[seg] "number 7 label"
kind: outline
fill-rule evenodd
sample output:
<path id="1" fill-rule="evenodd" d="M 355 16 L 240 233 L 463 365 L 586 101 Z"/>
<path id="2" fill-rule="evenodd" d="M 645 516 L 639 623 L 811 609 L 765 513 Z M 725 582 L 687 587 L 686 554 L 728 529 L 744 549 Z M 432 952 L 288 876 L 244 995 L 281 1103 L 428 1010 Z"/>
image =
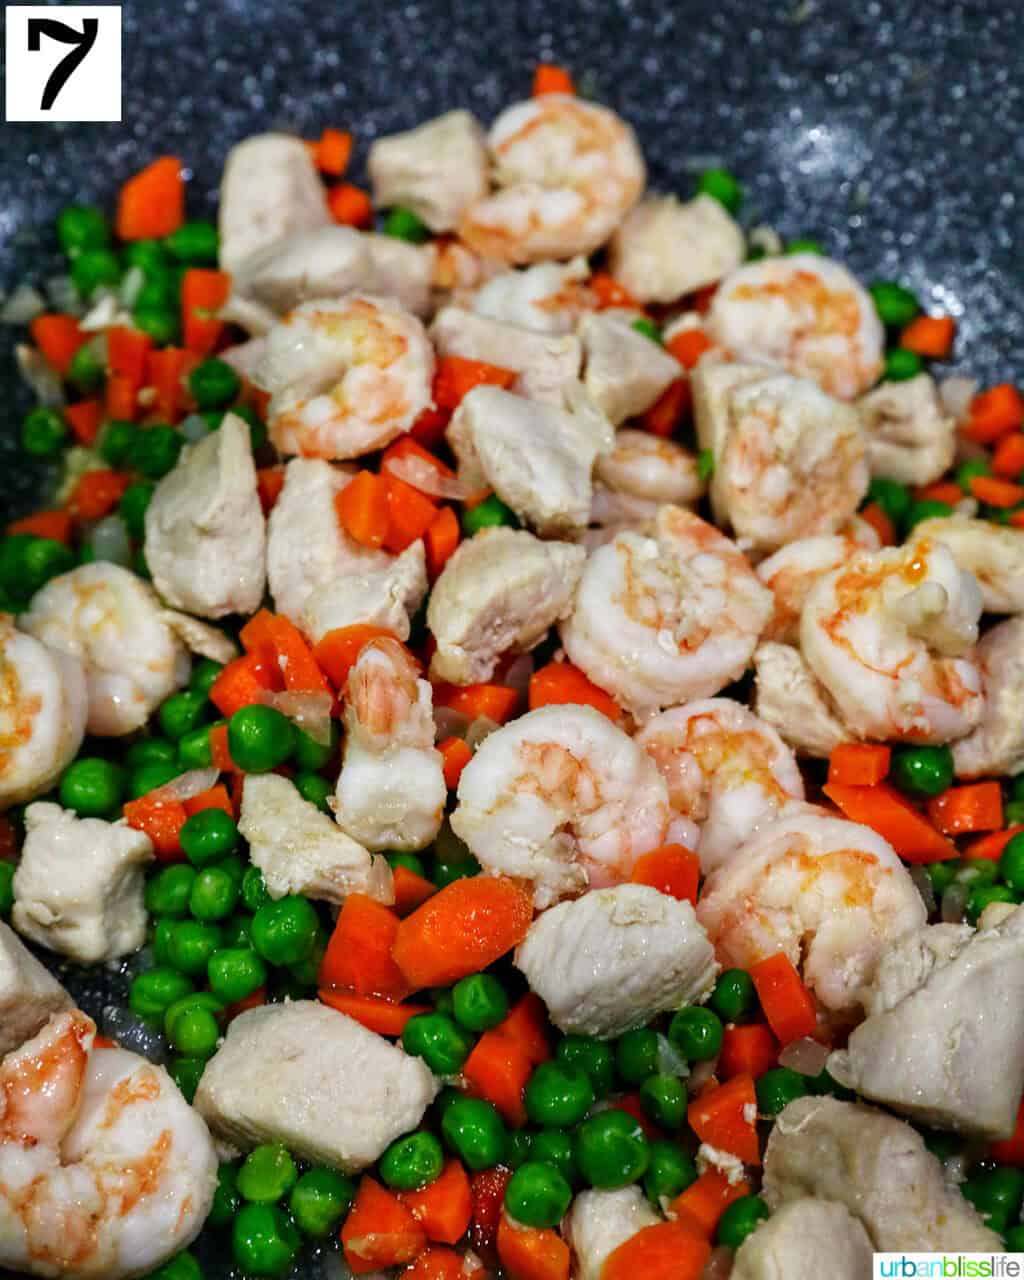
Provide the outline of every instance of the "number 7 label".
<path id="1" fill-rule="evenodd" d="M 121 7 L 110 5 L 6 5 L 5 10 L 5 120 L 12 122 L 121 121 Z"/>

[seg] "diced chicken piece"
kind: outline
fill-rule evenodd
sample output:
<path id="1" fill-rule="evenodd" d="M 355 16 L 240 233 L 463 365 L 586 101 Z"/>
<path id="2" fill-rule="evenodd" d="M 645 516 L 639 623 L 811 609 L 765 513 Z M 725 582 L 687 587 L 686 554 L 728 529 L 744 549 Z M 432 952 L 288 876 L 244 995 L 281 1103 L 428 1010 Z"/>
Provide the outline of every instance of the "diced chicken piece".
<path id="1" fill-rule="evenodd" d="M 1008 619 L 992 628 L 983 636 L 975 651 L 974 659 L 981 671 L 985 701 L 981 722 L 969 735 L 952 744 L 954 766 L 957 777 L 1012 776 L 1024 770 L 1024 617 Z"/>
<path id="2" fill-rule="evenodd" d="M 981 589 L 984 611 L 996 613 L 1024 613 L 1024 530 L 998 525 L 985 519 L 954 515 L 926 520 L 915 526 L 913 536 L 943 543 L 951 551 L 959 567 L 973 574 Z"/>
<path id="3" fill-rule="evenodd" d="M 429 331 L 439 356 L 454 355 L 515 371 L 517 378 L 511 389 L 526 398 L 558 406 L 562 406 L 565 385 L 579 377 L 582 364 L 582 346 L 577 336 L 569 334 L 555 335 L 538 333 L 500 322 L 459 307 L 449 306 L 439 311 Z"/>
<path id="4" fill-rule="evenodd" d="M 22 943 L 10 927 L 0 920 L 0 1059 L 22 1045 L 39 1031 L 53 1014 L 72 1008 L 74 1003 L 69 995 L 50 973 Z"/>
<path id="5" fill-rule="evenodd" d="M 515 963 L 545 1003 L 553 1023 L 565 1032 L 610 1039 L 631 1028 L 644 1025 L 660 1013 L 707 998 L 719 970 L 713 949 L 689 902 L 671 898 L 648 886 L 627 884 L 596 890 L 550 908 L 536 919 L 516 953 Z"/>
<path id="6" fill-rule="evenodd" d="M 579 403 L 576 412 L 533 401 L 492 386 L 479 386 L 466 395 L 453 416 L 446 434 L 460 462 L 460 472 L 469 484 L 479 475 L 521 518 L 543 535 L 556 536 L 584 529 L 589 519 L 592 494 L 591 472 L 598 454 L 611 446 L 611 427 L 591 408 Z"/>
<path id="7" fill-rule="evenodd" d="M 928 1151 L 921 1136 L 908 1124 L 873 1108 L 825 1097 L 805 1097 L 792 1102 L 779 1115 L 768 1141 L 764 1159 L 763 1196 L 773 1209 L 808 1196 L 841 1203 L 863 1223 L 876 1251 L 928 1251 L 1004 1252 L 1002 1238 L 985 1226 L 971 1205 L 946 1181 L 941 1163 Z"/>
<path id="8" fill-rule="evenodd" d="M 269 133 L 249 137 L 229 150 L 221 181 L 219 211 L 220 266 L 233 273 L 252 254 L 281 238 L 296 232 L 312 230 L 332 223 L 324 188 L 304 140 L 289 135 Z"/>
<path id="9" fill-rule="evenodd" d="M 617 229 L 609 245 L 609 269 L 638 302 L 670 303 L 718 280 L 741 265 L 747 252 L 742 230 L 719 201 L 703 193 L 683 204 L 673 195 L 647 197 L 630 211 Z"/>
<path id="10" fill-rule="evenodd" d="M 417 316 L 426 317 L 432 310 L 432 293 L 435 258 L 432 246 L 412 244 L 390 235 L 365 232 L 363 236 L 368 245 L 372 267 L 371 280 L 365 291 L 376 295 L 395 299 L 403 307 Z"/>
<path id="11" fill-rule="evenodd" d="M 263 1006 L 241 1014 L 230 1023 L 225 1041 L 206 1067 L 193 1104 L 217 1136 L 245 1150 L 263 1142 L 280 1142 L 298 1157 L 354 1174 L 372 1163 L 395 1138 L 416 1128 L 439 1086 L 421 1059 L 407 1056 L 400 1048 L 323 1004 L 303 1000 Z"/>
<path id="12" fill-rule="evenodd" d="M 270 896 L 276 900 L 292 893 L 340 905 L 349 893 L 358 892 L 388 904 L 394 901 L 391 871 L 385 859 L 370 854 L 315 805 L 305 800 L 290 780 L 270 773 L 249 775 L 245 784 L 238 829 L 249 843 L 251 863 L 260 868 Z"/>
<path id="13" fill-rule="evenodd" d="M 224 665 L 238 655 L 238 648 L 228 635 L 220 629 L 193 617 L 173 610 L 162 610 L 160 616 L 162 620 L 186 646 L 193 653 Z"/>
<path id="14" fill-rule="evenodd" d="M 833 1077 L 868 1099 L 883 1104 L 919 1122 L 989 1140 L 1011 1136 L 1024 1086 L 1024 909 L 1019 908 L 998 926 L 971 931 L 950 950 L 947 926 L 934 926 L 944 932 L 941 949 L 929 947 L 927 938 L 916 934 L 880 959 L 872 1014 L 852 1032 L 846 1049 L 832 1053 L 827 1066 Z M 900 987 L 909 964 L 901 953 L 910 949 L 921 971 L 917 985 L 887 1000 L 894 982 L 885 975 L 893 967 Z"/>
<path id="15" fill-rule="evenodd" d="M 255 611 L 262 601 L 266 576 L 266 542 L 265 523 L 257 491 L 248 424 L 239 417 L 228 412 L 218 430 L 184 450 L 175 468 L 158 483 L 145 516 L 145 556 L 157 590 L 170 605 L 207 618 Z"/>
<path id="16" fill-rule="evenodd" d="M 683 376 L 680 364 L 658 344 L 634 328 L 628 314 L 607 311 L 589 315 L 582 321 L 579 330 L 585 353 L 584 385 L 599 409 L 616 425 L 641 414 L 653 405 L 669 385 Z"/>
<path id="17" fill-rule="evenodd" d="M 12 885 L 14 896 L 12 924 L 26 938 L 82 964 L 94 964 L 132 953 L 144 944 L 148 917 L 143 903 L 144 869 L 154 856 L 149 837 L 121 822 L 113 823 L 95 818 L 82 819 L 52 803 L 34 803 L 25 812 L 26 839 Z"/>
<path id="18" fill-rule="evenodd" d="M 583 283 L 589 278 L 590 270 L 585 258 L 577 257 L 567 263 L 541 262 L 525 269 L 504 271 L 483 284 L 468 301 L 474 313 L 502 323 L 545 334 L 568 334 L 575 330 L 581 316 L 593 306 L 593 296 Z"/>
<path id="19" fill-rule="evenodd" d="M 859 521 L 867 531 L 867 538 L 862 542 L 859 528 L 855 533 L 822 534 L 790 542 L 761 562 L 756 569 L 757 576 L 773 593 L 775 604 L 772 620 L 764 634 L 765 640 L 794 645 L 799 643 L 799 622 L 803 604 L 813 587 L 821 577 L 842 565 L 859 549 L 878 549 L 879 540 L 871 526 Z"/>
<path id="20" fill-rule="evenodd" d="M 405 642 L 410 637 L 411 621 L 427 593 L 428 583 L 425 552 L 422 540 L 418 540 L 384 567 L 363 573 L 347 573 L 315 589 L 307 596 L 302 613 L 302 627 L 315 643 L 331 630 L 361 623 L 383 627 Z"/>
<path id="21" fill-rule="evenodd" d="M 567 543 L 544 542 L 525 531 L 500 528 L 484 530 L 461 545 L 447 562 L 430 595 L 426 622 L 438 645 L 431 661 L 431 675 L 436 679 L 464 685 L 489 681 L 502 654 L 526 652 L 540 642 L 554 623 L 568 616 L 585 557 L 584 549 Z"/>
<path id="22" fill-rule="evenodd" d="M 823 1273 L 823 1260 L 827 1258 L 827 1273 L 831 1280 L 863 1280 L 871 1274 L 873 1249 L 871 1241 L 862 1224 L 843 1204 L 823 1199 L 801 1198 L 784 1204 L 743 1241 L 735 1256 L 729 1280 L 815 1280 Z"/>
<path id="23" fill-rule="evenodd" d="M 565 1234 L 572 1248 L 575 1262 L 573 1273 L 574 1280 L 599 1280 L 605 1262 L 613 1251 L 643 1228 L 654 1225 L 663 1219 L 654 1211 L 639 1186 L 628 1186 L 617 1190 L 585 1190 L 575 1197 L 565 1223 Z"/>
<path id="24" fill-rule="evenodd" d="M 824 688 L 812 673 L 798 649 L 789 645 L 768 642 L 760 644 L 753 657 L 756 676 L 754 710 L 756 714 L 773 726 L 786 743 L 799 754 L 812 757 L 827 758 L 836 745 L 853 740 L 853 736 L 841 722 Z"/>
<path id="25" fill-rule="evenodd" d="M 889 477 L 905 484 L 926 485 L 940 478 L 952 464 L 956 452 L 955 419 L 943 409 L 934 381 L 930 375 L 923 373 L 907 381 L 886 381 L 856 401 L 867 442 L 867 455 L 871 475 Z"/>
<path id="26" fill-rule="evenodd" d="M 401 205 L 410 209 L 434 232 L 450 231 L 456 226 L 462 213 L 488 191 L 488 162 L 484 132 L 476 119 L 466 110 L 452 110 L 409 131 L 377 139 L 370 147 L 367 166 L 372 185 L 374 204 L 379 207 Z"/>

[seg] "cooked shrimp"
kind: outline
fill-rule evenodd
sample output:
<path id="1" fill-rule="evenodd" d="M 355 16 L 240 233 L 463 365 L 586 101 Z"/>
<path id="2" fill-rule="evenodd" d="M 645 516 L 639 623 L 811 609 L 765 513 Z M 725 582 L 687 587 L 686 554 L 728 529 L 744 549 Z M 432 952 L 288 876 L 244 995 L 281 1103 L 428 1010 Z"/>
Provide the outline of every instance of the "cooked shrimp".
<path id="1" fill-rule="evenodd" d="M 80 661 L 14 629 L 9 615 L 0 614 L 0 811 L 47 791 L 78 751 L 84 737 L 89 703 L 85 677 Z"/>
<path id="2" fill-rule="evenodd" d="M 946 546 L 921 538 L 903 547 L 859 553 L 817 583 L 805 601 L 800 623 L 800 643 L 806 661 L 830 695 L 847 727 L 860 737 L 942 744 L 964 736 L 979 722 L 983 712 L 982 678 L 975 662 L 966 656 L 977 640 L 983 599 L 974 576 L 960 569 Z"/>
<path id="3" fill-rule="evenodd" d="M 611 491 L 660 505 L 666 503 L 682 504 L 696 502 L 702 494 L 705 486 L 698 473 L 698 464 L 695 456 L 673 440 L 661 438 L 646 431 L 624 428 L 616 432 L 613 452 L 597 459 L 595 475 Z"/>
<path id="4" fill-rule="evenodd" d="M 594 307 L 596 299 L 585 283 L 590 273 L 586 260 L 580 256 L 567 263 L 542 262 L 523 270 L 502 272 L 482 285 L 467 302 L 474 312 L 501 322 L 544 333 L 555 334 L 573 333 L 582 315 Z"/>
<path id="5" fill-rule="evenodd" d="M 766 259 L 740 267 L 720 284 L 710 308 L 707 324 L 712 338 L 740 360 L 773 364 L 817 382 L 825 391 L 847 401 L 867 390 L 881 374 L 884 332 L 870 296 L 841 264 L 815 254 L 797 254 L 787 257 Z"/>
<path id="6" fill-rule="evenodd" d="M 790 802 L 804 800 L 803 782 L 795 757 L 773 728 L 736 701 L 715 697 L 668 710 L 651 719 L 635 739 L 653 759 L 668 786 L 669 799 L 675 813 L 699 824 L 700 836 L 697 848 L 705 874 L 731 859 L 740 845 L 767 824 L 775 820 Z"/>
<path id="7" fill-rule="evenodd" d="M 497 117 L 488 136 L 494 180 L 500 190 L 474 203 L 462 216 L 457 234 L 482 256 L 517 264 L 590 253 L 604 243 L 643 191 L 646 176 L 643 158 L 632 129 L 612 111 L 570 95 L 548 94 L 513 105 Z"/>
<path id="8" fill-rule="evenodd" d="M 435 354 L 420 321 L 391 299 L 355 293 L 341 300 L 306 302 L 289 312 L 268 334 L 266 348 L 255 379 L 270 394 L 269 425 L 272 441 L 282 452 L 331 459 L 353 458 L 380 448 L 407 430 L 430 403 Z"/>
<path id="9" fill-rule="evenodd" d="M 875 550 L 879 544 L 877 535 L 870 526 L 862 522 L 865 532 L 858 526 L 846 533 L 803 538 L 784 546 L 759 564 L 756 571 L 758 578 L 772 591 L 775 603 L 773 616 L 763 636 L 763 640 L 791 644 L 798 643 L 800 614 L 805 600 L 816 583 L 826 574 L 845 564 L 853 554 L 861 550 Z"/>
<path id="10" fill-rule="evenodd" d="M 0 1265 L 39 1276 L 124 1280 L 148 1274 L 196 1237 L 212 1202 L 218 1168 L 213 1143 L 202 1120 L 185 1101 L 165 1070 L 124 1049 L 95 1047 L 93 1022 L 78 1010 L 54 1015 L 38 1035 L 0 1062 Z"/>
<path id="11" fill-rule="evenodd" d="M 959 566 L 974 575 L 981 590 L 984 611 L 995 613 L 1024 613 L 1024 529 L 996 525 L 991 520 L 954 515 L 924 521 L 915 526 L 915 534 L 943 544 L 952 552 Z"/>
<path id="12" fill-rule="evenodd" d="M 760 583 L 734 543 L 691 512 L 666 504 L 658 510 L 653 537 L 625 531 L 594 552 L 585 566 L 572 616 L 560 629 L 570 659 L 638 718 L 666 707 L 713 695 L 743 673 L 772 610 L 771 594 Z"/>
<path id="13" fill-rule="evenodd" d="M 811 806 L 801 806 L 758 832 L 706 880 L 697 911 L 723 965 L 747 968 L 774 953 L 785 952 L 827 1011 L 850 1014 L 865 1000 L 879 957 L 898 938 L 926 923 L 927 912 L 911 877 L 887 841 L 869 828 L 833 817 Z"/>
<path id="14" fill-rule="evenodd" d="M 159 704 L 188 680 L 190 665 L 188 650 L 170 623 L 153 588 L 129 570 L 105 561 L 82 565 L 53 579 L 33 597 L 29 611 L 21 617 L 19 625 L 36 639 L 79 660 L 84 668 L 89 700 L 88 732 L 103 736 L 117 736 L 141 728 Z"/>
<path id="15" fill-rule="evenodd" d="M 637 858 L 662 843 L 670 818 L 666 786 L 652 761 L 633 740 L 600 713 L 586 706 L 562 705 L 539 708 L 488 735 L 462 773 L 451 825 L 488 872 L 521 878 L 533 884 L 535 905 L 541 909 L 590 887 L 604 887 L 626 881 Z"/>
<path id="16" fill-rule="evenodd" d="M 419 677 L 413 660 L 401 644 L 387 637 L 366 644 L 348 675 L 344 720 L 347 733 L 341 772 L 337 782 L 335 811 L 338 823 L 347 834 L 369 849 L 415 850 L 432 842 L 439 829 L 447 795 L 440 753 L 435 749 L 431 686 Z"/>

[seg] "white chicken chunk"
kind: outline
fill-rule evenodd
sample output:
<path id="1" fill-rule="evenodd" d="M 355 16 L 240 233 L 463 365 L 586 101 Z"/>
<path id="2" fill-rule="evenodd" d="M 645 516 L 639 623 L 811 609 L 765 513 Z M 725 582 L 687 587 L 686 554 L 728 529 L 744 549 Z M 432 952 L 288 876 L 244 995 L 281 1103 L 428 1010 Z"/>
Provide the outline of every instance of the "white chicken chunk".
<path id="1" fill-rule="evenodd" d="M 585 258 L 577 257 L 566 263 L 541 262 L 525 269 L 504 271 L 484 283 L 470 297 L 469 304 L 475 313 L 505 324 L 545 334 L 568 334 L 574 331 L 581 316 L 593 305 L 593 296 L 584 284 L 591 272 Z"/>
<path id="2" fill-rule="evenodd" d="M 868 1018 L 851 1033 L 846 1049 L 832 1053 L 827 1068 L 836 1079 L 861 1095 L 922 1123 L 990 1140 L 1012 1135 L 1024 1085 L 1024 909 L 1019 908 L 998 925 L 966 931 L 955 940 L 948 935 L 952 926 L 929 926 L 900 943 L 881 958 Z M 934 928 L 942 931 L 939 948 L 929 945 Z"/>
<path id="3" fill-rule="evenodd" d="M 38 1033 L 52 1014 L 73 1008 L 73 1000 L 51 974 L 24 945 L 8 925 L 0 920 L 0 1059 Z"/>
<path id="4" fill-rule="evenodd" d="M 841 1203 L 809 1197 L 793 1200 L 783 1205 L 744 1240 L 735 1256 L 729 1280 L 814 1280 L 822 1274 L 823 1259 L 827 1259 L 827 1273 L 831 1280 L 863 1280 L 871 1274 L 873 1249 L 871 1241 L 860 1221 Z"/>
<path id="5" fill-rule="evenodd" d="M 986 519 L 954 515 L 947 517 L 939 517 L 920 522 L 914 529 L 915 538 L 940 542 L 951 551 L 959 567 L 973 574 L 981 591 L 984 611 L 1002 614 L 1024 612 L 1024 530 L 998 525 Z"/>
<path id="6" fill-rule="evenodd" d="M 264 1006 L 243 1013 L 230 1023 L 225 1041 L 206 1066 L 193 1103 L 215 1135 L 244 1149 L 266 1142 L 281 1142 L 298 1157 L 354 1174 L 372 1163 L 396 1137 L 415 1129 L 440 1086 L 424 1063 L 346 1016 L 316 1002 L 302 1000 Z"/>
<path id="7" fill-rule="evenodd" d="M 409 637 L 412 619 L 427 593 L 428 583 L 425 552 L 422 540 L 418 540 L 383 567 L 363 573 L 347 573 L 314 590 L 307 596 L 302 613 L 301 627 L 316 642 L 331 630 L 359 624 L 368 624 L 384 628 L 404 642 Z"/>
<path id="8" fill-rule="evenodd" d="M 394 899 L 391 872 L 385 859 L 371 855 L 316 806 L 303 798 L 291 780 L 270 773 L 247 776 L 239 820 L 239 830 L 250 846 L 250 861 L 261 870 L 269 895 L 276 900 L 292 893 L 340 905 L 349 893 L 357 892 L 389 905 Z"/>
<path id="9" fill-rule="evenodd" d="M 84 737 L 88 712 L 88 695 L 84 671 L 78 659 L 54 649 L 15 629 L 9 616 L 0 613 L 0 811 L 48 791 L 78 751 Z"/>
<path id="10" fill-rule="evenodd" d="M 933 379 L 928 373 L 922 373 L 906 381 L 886 381 L 862 397 L 856 404 L 866 438 L 868 462 L 872 475 L 892 478 L 905 484 L 926 485 L 940 478 L 952 464 L 956 451 L 956 422 L 943 408 Z"/>
<path id="11" fill-rule="evenodd" d="M 545 1001 L 551 1021 L 564 1032 L 610 1039 L 631 1028 L 644 1025 L 660 1013 L 704 1000 L 712 989 L 718 970 L 713 948 L 690 903 L 672 898 L 647 885 L 625 884 L 597 890 L 550 908 L 535 920 L 514 958 L 533 990 Z"/>
<path id="12" fill-rule="evenodd" d="M 185 645 L 193 653 L 223 665 L 229 662 L 238 655 L 238 648 L 234 641 L 222 630 L 187 614 L 165 609 L 161 613 L 161 618 L 171 630 Z"/>
<path id="13" fill-rule="evenodd" d="M 542 640 L 551 625 L 568 615 L 585 558 L 584 549 L 568 543 L 542 541 L 526 531 L 498 528 L 486 529 L 460 545 L 436 581 L 428 603 L 427 625 L 438 644 L 429 668 L 433 678 L 463 685 L 488 681 L 503 653 L 525 653 Z"/>
<path id="14" fill-rule="evenodd" d="M 628 1186 L 617 1190 L 585 1190 L 576 1195 L 564 1224 L 566 1237 L 571 1246 L 575 1262 L 573 1273 L 575 1280 L 599 1280 L 604 1263 L 613 1251 L 642 1229 L 662 1221 L 638 1186 Z"/>
<path id="15" fill-rule="evenodd" d="M 836 745 L 853 739 L 839 718 L 826 691 L 811 671 L 796 647 L 767 641 L 759 646 L 752 655 L 756 675 L 754 707 L 756 714 L 776 729 L 782 739 L 800 755 L 827 759 Z"/>
<path id="16" fill-rule="evenodd" d="M 459 307 L 449 306 L 439 311 L 429 331 L 439 356 L 451 355 L 483 362 L 515 372 L 517 376 L 511 390 L 529 399 L 562 406 L 565 384 L 579 377 L 582 364 L 582 345 L 576 335 L 539 333 L 501 322 Z"/>
<path id="17" fill-rule="evenodd" d="M 372 185 L 374 203 L 378 208 L 399 205 L 409 208 L 435 233 L 453 230 L 464 211 L 488 191 L 488 162 L 484 133 L 476 119 L 466 110 L 452 110 L 409 131 L 377 139 L 370 147 L 367 166 Z"/>
<path id="18" fill-rule="evenodd" d="M 53 803 L 34 803 L 25 812 L 26 837 L 12 885 L 14 897 L 12 924 L 25 938 L 83 964 L 94 964 L 136 952 L 144 943 L 148 918 L 143 902 L 145 866 L 153 860 L 153 847 L 149 837 L 122 822 L 112 823 L 96 818 L 83 819 Z"/>
<path id="19" fill-rule="evenodd" d="M 183 451 L 177 466 L 158 483 L 145 516 L 145 556 L 158 592 L 170 605 L 206 618 L 256 611 L 262 600 L 266 576 L 266 546 L 265 523 L 257 491 L 248 423 L 229 412 L 217 430 Z"/>
<path id="20" fill-rule="evenodd" d="M 954 767 L 957 777 L 1012 776 L 1024 770 L 1024 617 L 1004 620 L 986 632 L 975 649 L 974 658 L 981 673 L 984 696 L 984 707 L 980 724 L 969 734 L 952 745 Z"/>
<path id="21" fill-rule="evenodd" d="M 363 236 L 369 249 L 372 271 L 366 292 L 395 300 L 408 311 L 419 317 L 425 317 L 434 309 L 432 296 L 435 259 L 434 246 L 413 244 L 391 235 L 364 231 Z"/>
<path id="22" fill-rule="evenodd" d="M 682 369 L 678 362 L 657 343 L 634 328 L 630 314 L 607 311 L 586 316 L 579 329 L 585 356 L 584 385 L 598 408 L 617 426 L 627 419 L 640 415 L 653 405 L 670 384 L 682 377 Z"/>
<path id="23" fill-rule="evenodd" d="M 1004 1252 L 1002 1238 L 985 1226 L 971 1205 L 946 1181 L 941 1163 L 927 1149 L 921 1136 L 907 1123 L 869 1107 L 825 1097 L 804 1097 L 789 1104 L 778 1116 L 765 1150 L 762 1194 L 772 1208 L 810 1196 L 843 1204 L 864 1226 L 876 1251 L 925 1251 Z"/>
<path id="24" fill-rule="evenodd" d="M 629 212 L 613 235 L 609 248 L 609 268 L 613 276 L 641 303 L 669 303 L 715 282 L 741 265 L 747 251 L 741 229 L 719 201 L 703 193 L 683 204 L 673 195 L 647 197 Z"/>
<path id="25" fill-rule="evenodd" d="M 222 269 L 233 272 L 252 254 L 277 240 L 294 232 L 310 230 L 331 224 L 324 188 L 305 142 L 296 137 L 275 132 L 250 137 L 232 147 L 228 154 L 221 181 L 219 208 L 219 258 Z"/>

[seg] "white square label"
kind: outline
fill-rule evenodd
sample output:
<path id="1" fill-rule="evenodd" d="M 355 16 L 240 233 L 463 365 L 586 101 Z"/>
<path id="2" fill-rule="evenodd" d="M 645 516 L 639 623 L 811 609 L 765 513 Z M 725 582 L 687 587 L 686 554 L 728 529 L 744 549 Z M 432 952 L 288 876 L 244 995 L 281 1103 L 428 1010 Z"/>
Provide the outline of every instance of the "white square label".
<path id="1" fill-rule="evenodd" d="M 10 122 L 62 122 L 121 121 L 122 66 L 121 7 L 112 5 L 6 5 L 5 10 L 5 119 Z"/>

